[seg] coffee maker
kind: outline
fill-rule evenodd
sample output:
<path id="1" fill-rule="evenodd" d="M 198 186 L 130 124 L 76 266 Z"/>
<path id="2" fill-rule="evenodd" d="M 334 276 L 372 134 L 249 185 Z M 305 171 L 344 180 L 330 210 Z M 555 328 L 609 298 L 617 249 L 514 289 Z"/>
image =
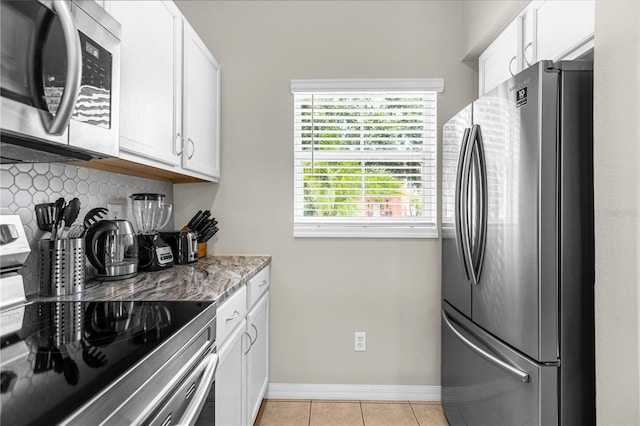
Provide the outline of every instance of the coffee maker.
<path id="1" fill-rule="evenodd" d="M 150 193 L 137 193 L 131 195 L 133 219 L 138 231 L 139 259 L 139 263 L 138 268 L 143 271 L 156 271 L 171 268 L 174 264 L 174 260 L 171 248 L 169 244 L 163 240 L 159 234 L 159 230 L 167 224 L 171 215 L 172 209 L 172 204 L 166 202 L 164 194 Z"/>

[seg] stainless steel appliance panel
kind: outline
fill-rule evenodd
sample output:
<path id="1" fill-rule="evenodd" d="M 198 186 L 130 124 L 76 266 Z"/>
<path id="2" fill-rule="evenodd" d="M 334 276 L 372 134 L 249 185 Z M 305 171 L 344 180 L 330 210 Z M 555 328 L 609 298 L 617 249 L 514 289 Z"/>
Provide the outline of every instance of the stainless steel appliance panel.
<path id="1" fill-rule="evenodd" d="M 543 425 L 557 424 L 558 367 L 538 364 L 514 351 L 475 325 L 445 302 L 443 302 L 442 355 L 442 401 L 444 414 L 451 425 L 480 425 L 484 426 Z"/>
<path id="2" fill-rule="evenodd" d="M 557 319 L 556 210 L 556 127 L 557 75 L 544 72 L 540 65 L 524 71 L 473 104 L 473 117 L 482 134 L 486 161 L 488 219 L 486 233 L 486 248 L 482 273 L 478 284 L 472 286 L 472 320 L 500 339 L 536 360 L 557 362 Z"/>
<path id="3" fill-rule="evenodd" d="M 69 145 L 88 150 L 100 156 L 108 156 L 117 157 L 119 153 L 119 129 L 120 81 L 120 54 L 119 25 L 112 25 L 111 31 L 97 24 L 96 19 L 99 23 L 116 21 L 93 0 L 80 2 L 76 0 L 72 5 L 74 20 L 80 35 L 81 48 L 83 55 L 83 76 L 78 97 L 72 118 L 69 124 Z M 91 38 L 82 37 L 87 33 Z"/>
<path id="4" fill-rule="evenodd" d="M 470 105 L 461 111 L 444 125 L 443 129 L 442 164 L 442 281 L 442 297 L 454 305 L 467 316 L 471 318 L 471 286 L 465 273 L 465 266 L 460 253 L 459 228 L 456 224 L 456 211 L 459 207 L 459 201 L 456 197 L 456 189 L 460 186 L 462 154 L 467 143 L 472 122 L 472 106 Z"/>
<path id="5" fill-rule="evenodd" d="M 560 270 L 561 285 L 560 290 L 560 357 L 562 362 L 560 384 L 563 391 L 560 397 L 560 425 L 584 425 L 595 424 L 595 358 L 594 287 L 595 276 L 594 265 L 594 229 L 593 190 L 593 167 L 593 126 L 583 124 L 592 122 L 593 78 L 592 72 L 576 72 L 564 70 L 561 77 L 562 99 L 560 114 L 562 124 L 560 130 L 562 141 L 560 164 L 562 169 L 560 191 L 561 212 L 560 217 L 560 257 L 563 261 Z"/>
<path id="6" fill-rule="evenodd" d="M 0 6 L 2 53 L 0 79 L 2 120 L 1 163 L 89 160 L 93 157 L 118 156 L 120 69 L 120 25 L 95 2 L 89 0 L 55 1 L 1 1 Z"/>

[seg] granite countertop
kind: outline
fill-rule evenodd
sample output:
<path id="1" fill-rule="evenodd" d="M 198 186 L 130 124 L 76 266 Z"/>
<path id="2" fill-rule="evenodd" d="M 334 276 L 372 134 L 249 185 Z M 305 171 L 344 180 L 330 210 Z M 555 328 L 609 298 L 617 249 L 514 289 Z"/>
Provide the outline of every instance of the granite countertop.
<path id="1" fill-rule="evenodd" d="M 152 272 L 141 272 L 135 277 L 126 280 L 114 281 L 88 281 L 83 292 L 61 297 L 46 297 L 37 299 L 41 301 L 113 301 L 117 300 L 144 301 L 220 301 L 243 285 L 251 278 L 271 262 L 271 256 L 265 255 L 216 255 L 203 257 L 194 263 L 183 265 L 175 265 L 167 270 Z"/>

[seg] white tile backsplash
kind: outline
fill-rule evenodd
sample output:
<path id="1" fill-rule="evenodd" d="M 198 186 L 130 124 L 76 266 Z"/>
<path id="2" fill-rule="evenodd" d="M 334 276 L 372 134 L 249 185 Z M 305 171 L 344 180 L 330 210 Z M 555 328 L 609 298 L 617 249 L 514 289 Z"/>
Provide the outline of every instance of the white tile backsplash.
<path id="1" fill-rule="evenodd" d="M 78 196 L 82 207 L 76 223 L 80 224 L 88 210 L 97 207 L 105 207 L 109 204 L 117 204 L 123 206 L 125 218 L 129 219 L 131 214 L 131 203 L 128 197 L 133 193 L 146 192 L 164 194 L 169 202 L 173 202 L 173 185 L 168 182 L 159 181 L 70 165 L 54 163 L 0 165 L 0 214 L 16 214 L 20 216 L 32 250 L 25 266 L 21 272 L 25 281 L 25 290 L 27 294 L 38 293 L 38 241 L 49 234 L 38 229 L 35 215 L 34 206 L 40 203 L 53 202 L 60 197 L 64 197 L 67 201 Z M 173 219 L 170 220 L 168 228 L 172 227 Z"/>

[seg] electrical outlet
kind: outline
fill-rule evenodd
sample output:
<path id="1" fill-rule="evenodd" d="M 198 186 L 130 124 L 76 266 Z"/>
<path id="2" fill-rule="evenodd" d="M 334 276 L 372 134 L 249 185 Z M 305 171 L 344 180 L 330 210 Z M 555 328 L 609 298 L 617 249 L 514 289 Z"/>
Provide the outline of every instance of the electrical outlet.
<path id="1" fill-rule="evenodd" d="M 121 204 L 111 203 L 107 203 L 107 207 L 108 211 L 107 218 L 110 219 L 124 219 L 124 206 Z"/>
<path id="2" fill-rule="evenodd" d="M 366 332 L 355 332 L 355 346 L 354 350 L 357 351 L 366 351 Z"/>

